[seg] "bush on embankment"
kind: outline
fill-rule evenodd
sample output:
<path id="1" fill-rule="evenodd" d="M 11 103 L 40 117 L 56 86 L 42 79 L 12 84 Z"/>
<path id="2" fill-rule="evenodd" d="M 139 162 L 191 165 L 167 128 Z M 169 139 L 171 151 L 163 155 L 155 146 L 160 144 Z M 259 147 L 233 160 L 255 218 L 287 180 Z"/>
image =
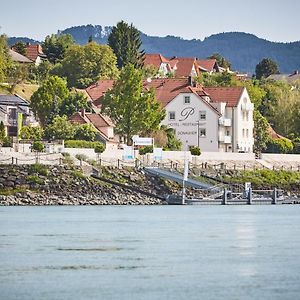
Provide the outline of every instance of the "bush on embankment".
<path id="1" fill-rule="evenodd" d="M 292 190 L 300 190 L 300 172 L 286 171 L 282 170 L 278 171 L 268 170 L 257 170 L 255 171 L 241 171 L 237 173 L 231 174 L 227 174 L 224 178 L 227 182 L 234 183 L 238 183 L 242 184 L 246 182 L 251 182 L 254 188 L 270 188 L 275 187 L 287 189 Z"/>

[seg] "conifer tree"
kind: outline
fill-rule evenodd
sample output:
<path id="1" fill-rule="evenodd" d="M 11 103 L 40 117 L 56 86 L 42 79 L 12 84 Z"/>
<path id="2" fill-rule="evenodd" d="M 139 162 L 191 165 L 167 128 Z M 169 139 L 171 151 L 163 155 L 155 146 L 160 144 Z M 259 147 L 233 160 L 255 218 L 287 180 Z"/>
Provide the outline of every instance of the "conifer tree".
<path id="1" fill-rule="evenodd" d="M 117 64 L 120 69 L 126 65 L 131 64 L 138 68 L 142 68 L 144 59 L 145 52 L 141 48 L 142 43 L 140 37 L 140 32 L 132 25 L 134 24 L 128 25 L 126 22 L 122 21 L 112 28 L 112 31 L 108 38 L 108 45 L 112 48 L 114 52 L 117 57 Z"/>

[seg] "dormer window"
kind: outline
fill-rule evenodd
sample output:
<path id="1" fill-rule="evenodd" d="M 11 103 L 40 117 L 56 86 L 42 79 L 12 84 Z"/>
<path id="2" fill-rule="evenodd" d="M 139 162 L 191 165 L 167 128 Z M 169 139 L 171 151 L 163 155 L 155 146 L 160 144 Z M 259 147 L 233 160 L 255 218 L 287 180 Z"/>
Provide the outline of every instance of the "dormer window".
<path id="1" fill-rule="evenodd" d="M 184 96 L 184 104 L 190 104 L 190 96 Z"/>

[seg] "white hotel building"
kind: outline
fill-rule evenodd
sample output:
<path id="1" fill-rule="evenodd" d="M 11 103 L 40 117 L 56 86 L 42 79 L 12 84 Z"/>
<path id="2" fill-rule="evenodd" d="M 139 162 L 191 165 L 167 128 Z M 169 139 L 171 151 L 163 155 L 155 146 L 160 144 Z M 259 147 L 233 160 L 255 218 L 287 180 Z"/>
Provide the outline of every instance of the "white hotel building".
<path id="1" fill-rule="evenodd" d="M 253 122 L 253 106 L 245 87 L 227 87 L 205 88 L 191 84 L 191 80 L 188 78 L 175 79 L 161 78 L 145 81 L 144 84 L 144 89 L 154 88 L 157 99 L 166 110 L 166 116 L 161 124 L 173 128 L 176 132 L 177 138 L 181 140 L 183 145 L 183 149 L 190 145 L 199 146 L 202 151 L 207 152 L 252 152 L 254 143 L 253 134 L 254 123 Z M 113 84 L 111 81 L 101 80 L 95 84 L 86 89 L 86 92 L 95 106 L 101 106 L 101 99 L 104 94 Z"/>

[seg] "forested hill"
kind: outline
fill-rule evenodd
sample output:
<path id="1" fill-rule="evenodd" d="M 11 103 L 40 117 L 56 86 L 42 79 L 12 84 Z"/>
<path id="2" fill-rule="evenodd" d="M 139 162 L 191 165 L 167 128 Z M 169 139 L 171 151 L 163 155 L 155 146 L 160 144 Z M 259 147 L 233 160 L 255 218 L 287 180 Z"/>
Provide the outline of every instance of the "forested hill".
<path id="1" fill-rule="evenodd" d="M 141 33 L 143 47 L 147 53 L 160 53 L 168 57 L 173 56 L 180 56 L 185 57 L 189 56 L 194 57 L 204 58 L 214 53 L 219 53 L 231 62 L 233 69 L 242 72 L 254 73 L 255 67 L 262 58 L 268 57 L 278 62 L 281 73 L 290 73 L 296 70 L 300 70 L 300 42 L 286 43 L 277 43 L 258 38 L 254 35 L 240 32 L 230 32 L 228 33 L 222 33 L 213 35 L 203 40 L 186 40 L 179 37 L 172 36 L 160 37 L 151 36 Z M 85 44 L 88 40 L 91 35 L 94 41 L 102 44 L 107 42 L 107 38 L 111 30 L 109 26 L 104 27 L 99 25 L 85 25 L 68 28 L 58 32 L 63 33 L 68 33 L 72 35 L 78 44 Z"/>

